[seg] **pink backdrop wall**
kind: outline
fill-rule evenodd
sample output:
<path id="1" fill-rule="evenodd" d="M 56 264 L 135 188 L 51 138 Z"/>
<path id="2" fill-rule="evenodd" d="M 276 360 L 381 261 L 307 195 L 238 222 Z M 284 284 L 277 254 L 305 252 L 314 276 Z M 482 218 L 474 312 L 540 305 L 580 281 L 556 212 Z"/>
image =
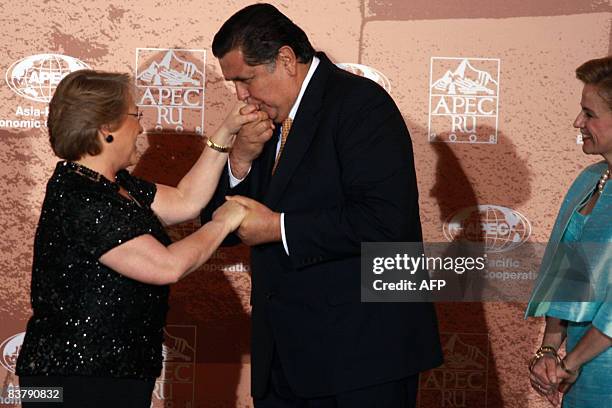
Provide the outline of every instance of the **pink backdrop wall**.
<path id="1" fill-rule="evenodd" d="M 515 0 L 429 1 L 371 0 L 288 2 L 272 2 L 307 31 L 315 48 L 326 52 L 335 62 L 351 64 L 354 71 L 371 77 L 385 85 L 401 110 L 412 133 L 420 192 L 421 216 L 426 241 L 459 239 L 452 231 L 453 222 L 468 227 L 471 221 L 457 211 L 462 209 L 495 239 L 507 239 L 511 234 L 521 241 L 545 242 L 566 188 L 581 168 L 597 159 L 584 156 L 576 140 L 577 131 L 571 126 L 579 107 L 581 86 L 572 73 L 581 62 L 611 53 L 611 5 L 605 0 L 547 0 L 532 2 Z M 57 159 L 53 156 L 44 128 L 46 101 L 58 79 L 80 62 L 94 69 L 129 72 L 137 77 L 154 62 L 161 63 L 170 49 L 177 49 L 174 56 L 190 62 L 199 72 L 186 87 L 191 93 L 180 101 L 181 109 L 165 113 L 183 114 L 182 123 L 163 123 L 161 132 L 154 131 L 160 112 L 145 95 L 148 90 L 163 98 L 162 103 L 168 109 L 169 92 L 182 84 L 153 84 L 144 76 L 138 82 L 148 132 L 139 139 L 140 162 L 134 170 L 138 175 L 162 183 L 175 184 L 197 158 L 203 146 L 198 126 L 206 133 L 214 130 L 235 98 L 232 86 L 224 82 L 217 61 L 208 50 L 215 32 L 227 17 L 250 2 L 117 0 L 105 2 L 45 1 L 0 4 L 0 23 L 3 27 L 0 66 L 5 81 L 0 82 L 0 301 L 0 388 L 16 384 L 14 362 L 30 311 L 29 288 L 33 238 L 46 183 Z M 206 266 L 172 288 L 164 374 L 156 386 L 154 407 L 249 407 L 249 254 L 246 246 L 219 250 Z M 547 405 L 528 388 L 526 365 L 540 338 L 541 321 L 523 319 L 524 304 L 508 303 L 438 304 L 447 364 L 421 376 L 420 407 L 543 407 Z M 477 80 L 473 93 L 434 86 L 448 72 Z M 194 222 L 171 229 L 175 238 L 194 230 Z M 520 225 L 511 223 L 517 213 L 522 216 Z M 493 213 L 498 214 L 495 221 L 484 218 Z"/>

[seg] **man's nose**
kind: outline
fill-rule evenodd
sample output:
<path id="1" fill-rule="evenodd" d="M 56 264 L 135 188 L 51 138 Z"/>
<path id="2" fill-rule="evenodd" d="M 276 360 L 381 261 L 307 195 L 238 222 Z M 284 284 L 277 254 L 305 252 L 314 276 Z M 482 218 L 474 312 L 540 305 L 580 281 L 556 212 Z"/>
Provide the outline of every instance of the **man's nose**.
<path id="1" fill-rule="evenodd" d="M 237 97 L 239 100 L 244 101 L 249 97 L 249 93 L 247 87 L 243 84 L 237 82 L 235 85 Z"/>

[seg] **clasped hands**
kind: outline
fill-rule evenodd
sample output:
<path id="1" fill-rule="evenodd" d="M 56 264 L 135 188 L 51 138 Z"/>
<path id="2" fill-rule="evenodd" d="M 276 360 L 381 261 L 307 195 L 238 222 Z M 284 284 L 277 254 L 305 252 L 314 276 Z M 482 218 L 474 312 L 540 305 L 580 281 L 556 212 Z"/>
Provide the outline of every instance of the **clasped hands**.
<path id="1" fill-rule="evenodd" d="M 550 403 L 554 406 L 558 406 L 561 400 L 560 393 L 566 393 L 576 380 L 579 374 L 579 369 L 569 370 L 565 365 L 564 360 L 560 359 L 555 349 L 549 346 L 543 346 L 536 354 L 531 361 L 530 366 L 530 381 L 533 388 L 537 393 L 547 398 Z"/>
<path id="2" fill-rule="evenodd" d="M 242 179 L 248 174 L 252 163 L 261 153 L 266 142 L 272 137 L 275 126 L 266 112 L 259 110 L 256 105 L 242 105 L 238 112 L 243 118 L 247 116 L 251 119 L 253 112 L 257 115 L 255 119 L 242 124 L 236 136 L 229 158 L 232 173 L 235 178 Z M 253 199 L 238 195 L 225 197 L 231 203 L 236 203 L 246 208 L 246 213 L 236 231 L 236 235 L 246 244 L 251 246 L 269 242 L 281 241 L 280 213 L 274 212 L 264 205 Z"/>

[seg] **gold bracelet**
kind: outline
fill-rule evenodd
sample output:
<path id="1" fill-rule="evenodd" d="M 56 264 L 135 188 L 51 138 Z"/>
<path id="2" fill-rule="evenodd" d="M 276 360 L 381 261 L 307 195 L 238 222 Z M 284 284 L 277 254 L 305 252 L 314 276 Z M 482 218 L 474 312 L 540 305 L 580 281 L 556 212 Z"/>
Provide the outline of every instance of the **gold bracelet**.
<path id="1" fill-rule="evenodd" d="M 552 354 L 556 356 L 557 355 L 557 351 L 555 347 L 548 345 L 544 345 L 540 347 L 536 353 L 548 353 Z"/>
<path id="2" fill-rule="evenodd" d="M 547 345 L 544 345 L 537 350 L 532 358 L 529 363 L 529 371 L 532 371 L 536 363 L 543 357 L 548 354 L 555 358 L 558 363 L 560 360 L 555 347 Z"/>
<path id="3" fill-rule="evenodd" d="M 231 150 L 231 146 L 222 146 L 215 143 L 209 138 L 208 138 L 206 143 L 208 147 L 209 147 L 214 150 L 223 153 L 227 153 Z"/>

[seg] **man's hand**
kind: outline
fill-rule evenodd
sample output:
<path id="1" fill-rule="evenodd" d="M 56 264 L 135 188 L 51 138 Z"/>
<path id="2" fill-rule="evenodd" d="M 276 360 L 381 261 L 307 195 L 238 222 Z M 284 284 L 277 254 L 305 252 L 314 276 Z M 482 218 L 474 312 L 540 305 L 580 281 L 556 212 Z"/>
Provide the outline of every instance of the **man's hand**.
<path id="1" fill-rule="evenodd" d="M 236 232 L 237 236 L 246 244 L 250 246 L 271 242 L 282 241 L 280 221 L 280 213 L 273 212 L 269 208 L 255 200 L 242 196 L 227 196 L 227 200 L 236 202 L 247 208 L 247 214 Z"/>
<path id="2" fill-rule="evenodd" d="M 265 143 L 272 137 L 273 133 L 274 125 L 265 112 L 261 111 L 257 111 L 259 118 L 252 122 L 243 125 L 237 135 L 230 154 L 230 161 L 232 173 L 237 179 L 243 179 L 247 174 L 251 166 L 252 161 L 259 156 Z M 246 114 L 251 112 L 241 112 L 241 114 Z M 242 109 L 248 109 L 248 105 Z"/>

